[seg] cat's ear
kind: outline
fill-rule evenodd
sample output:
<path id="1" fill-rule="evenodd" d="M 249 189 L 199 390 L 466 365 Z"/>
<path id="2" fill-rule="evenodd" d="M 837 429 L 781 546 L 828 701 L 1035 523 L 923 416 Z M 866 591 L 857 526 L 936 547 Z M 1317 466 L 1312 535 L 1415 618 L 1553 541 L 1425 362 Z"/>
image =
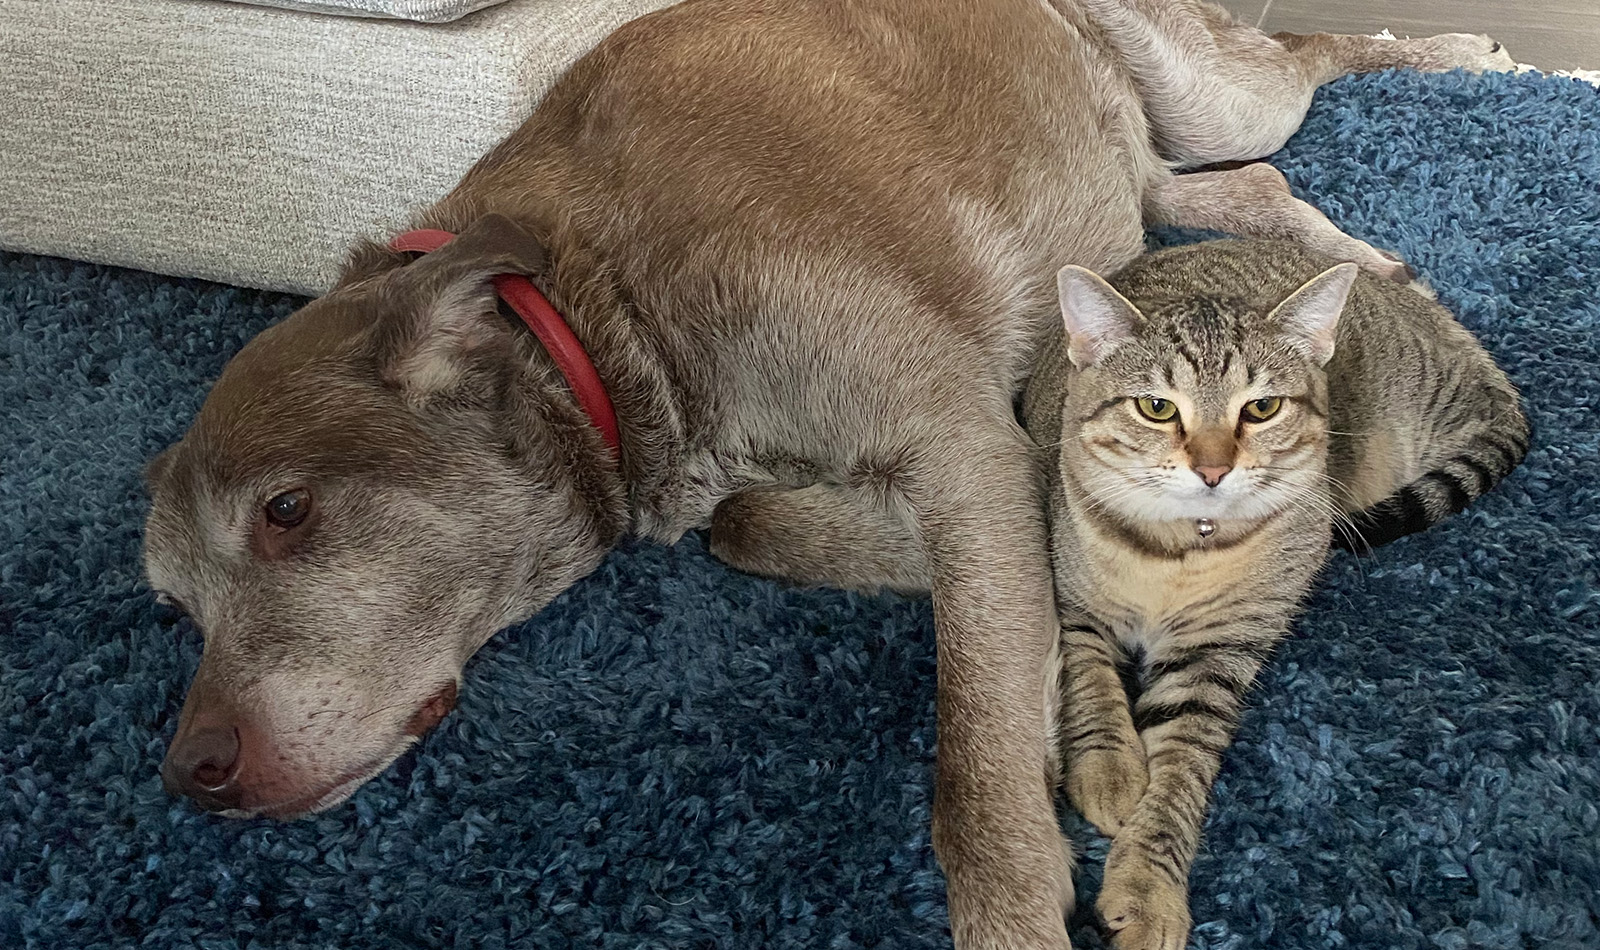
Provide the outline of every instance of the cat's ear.
<path id="1" fill-rule="evenodd" d="M 1101 362 L 1117 347 L 1131 338 L 1141 317 L 1137 309 L 1100 276 L 1082 267 L 1068 265 L 1059 270 L 1057 279 L 1059 299 L 1068 341 L 1068 357 L 1078 369 L 1086 369 Z"/>
<path id="2" fill-rule="evenodd" d="M 1329 269 L 1306 283 L 1273 311 L 1269 319 L 1276 321 L 1283 329 L 1291 344 L 1304 352 L 1319 365 L 1325 365 L 1333 356 L 1338 322 L 1359 269 L 1355 263 L 1344 263 Z"/>

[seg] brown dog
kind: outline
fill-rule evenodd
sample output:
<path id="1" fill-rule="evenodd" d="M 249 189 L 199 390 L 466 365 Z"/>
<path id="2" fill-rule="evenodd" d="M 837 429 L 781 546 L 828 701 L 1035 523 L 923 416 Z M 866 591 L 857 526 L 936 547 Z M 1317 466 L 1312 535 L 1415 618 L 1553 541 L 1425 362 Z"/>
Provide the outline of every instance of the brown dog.
<path id="1" fill-rule="evenodd" d="M 1056 326 L 1053 277 L 1064 263 L 1111 271 L 1139 253 L 1147 220 L 1296 238 L 1316 249 L 1394 275 L 1404 266 L 1336 230 L 1264 166 L 1174 177 L 1168 167 L 1254 158 L 1274 150 L 1298 127 L 1315 86 L 1346 71 L 1397 65 L 1490 68 L 1510 65 L 1496 43 L 1460 35 L 1400 43 L 1327 36 L 1271 39 L 1194 0 L 694 0 L 626 25 L 571 69 L 522 128 L 482 160 L 421 222 L 461 236 L 421 259 L 371 246 L 357 250 L 338 288 L 257 337 L 230 363 L 186 437 L 152 463 L 146 558 L 150 584 L 182 603 L 206 637 L 206 649 L 163 772 L 169 787 L 225 814 L 295 816 L 338 803 L 449 711 L 464 661 L 499 628 L 529 616 L 588 571 L 628 531 L 666 542 L 710 524 L 715 551 L 735 566 L 809 582 L 932 589 L 939 651 L 939 748 L 934 840 L 947 877 L 954 939 L 963 948 L 1063 948 L 1071 886 L 1069 855 L 1053 813 L 1057 633 L 1038 467 L 1011 403 L 1041 338 Z M 623 441 L 617 459 L 542 347 L 497 313 L 489 278 L 507 272 L 532 276 L 583 341 L 615 403 Z M 914 541 L 918 558 L 885 560 L 883 537 Z"/>

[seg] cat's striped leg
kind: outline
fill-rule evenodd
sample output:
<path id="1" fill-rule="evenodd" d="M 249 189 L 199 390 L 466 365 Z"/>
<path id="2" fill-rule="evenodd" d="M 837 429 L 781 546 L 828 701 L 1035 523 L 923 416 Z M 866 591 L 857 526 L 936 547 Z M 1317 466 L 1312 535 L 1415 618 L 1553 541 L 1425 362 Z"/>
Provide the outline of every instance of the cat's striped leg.
<path id="1" fill-rule="evenodd" d="M 1113 837 L 1132 814 L 1146 788 L 1148 775 L 1144 748 L 1134 725 L 1118 667 L 1122 648 L 1087 624 L 1065 616 L 1062 623 L 1061 736 L 1066 790 L 1071 804 L 1103 833 Z"/>
<path id="2" fill-rule="evenodd" d="M 1097 906 L 1118 950 L 1182 950 L 1189 930 L 1188 874 L 1199 843 L 1211 787 L 1220 768 L 1221 757 L 1231 741 L 1246 694 L 1277 635 L 1265 636 L 1257 630 L 1235 629 L 1212 635 L 1204 645 L 1166 648 L 1147 665 L 1144 685 L 1132 717 L 1148 754 L 1149 784 L 1135 811 L 1116 838 L 1107 859 L 1104 881 Z"/>

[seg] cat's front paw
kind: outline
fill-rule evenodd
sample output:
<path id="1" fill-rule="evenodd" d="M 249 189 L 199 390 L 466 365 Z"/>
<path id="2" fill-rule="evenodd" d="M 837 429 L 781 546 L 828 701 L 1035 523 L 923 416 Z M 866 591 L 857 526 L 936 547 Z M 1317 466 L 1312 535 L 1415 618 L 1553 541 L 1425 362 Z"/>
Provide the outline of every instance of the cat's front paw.
<path id="1" fill-rule="evenodd" d="M 1143 749 L 1124 745 L 1110 750 L 1095 749 L 1073 756 L 1068 767 L 1065 784 L 1070 803 L 1107 837 L 1114 837 L 1133 814 L 1149 782 L 1148 768 Z"/>
<path id="2" fill-rule="evenodd" d="M 1184 950 L 1191 924 L 1186 885 L 1172 883 L 1169 876 L 1151 864 L 1141 845 L 1125 846 L 1120 842 L 1113 847 L 1107 860 L 1103 883 L 1096 907 L 1111 936 L 1111 942 L 1115 950 Z"/>

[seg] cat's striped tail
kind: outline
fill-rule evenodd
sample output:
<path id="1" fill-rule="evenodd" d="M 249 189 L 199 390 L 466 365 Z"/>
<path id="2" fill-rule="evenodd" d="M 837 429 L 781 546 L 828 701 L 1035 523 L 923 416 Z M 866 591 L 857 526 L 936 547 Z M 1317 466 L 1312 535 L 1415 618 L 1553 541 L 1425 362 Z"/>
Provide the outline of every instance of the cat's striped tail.
<path id="1" fill-rule="evenodd" d="M 1369 554 L 1372 549 L 1426 528 L 1458 512 L 1498 483 L 1521 462 L 1529 448 L 1530 427 L 1514 399 L 1508 413 L 1496 419 L 1492 427 L 1471 436 L 1460 450 L 1423 475 L 1380 502 L 1364 510 L 1348 514 L 1333 530 L 1335 545 L 1358 554 Z"/>

